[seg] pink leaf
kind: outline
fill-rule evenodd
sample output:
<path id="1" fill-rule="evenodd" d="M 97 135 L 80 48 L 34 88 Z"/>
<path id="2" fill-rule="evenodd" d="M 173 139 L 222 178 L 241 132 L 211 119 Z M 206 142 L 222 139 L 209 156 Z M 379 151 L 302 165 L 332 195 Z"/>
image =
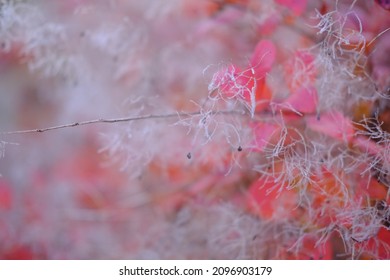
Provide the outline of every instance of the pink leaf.
<path id="1" fill-rule="evenodd" d="M 308 116 L 306 120 L 307 121 L 307 125 L 311 130 L 319 132 L 339 140 L 348 141 L 348 142 L 352 140 L 354 133 L 354 129 L 351 120 L 343 115 L 343 114 L 337 111 L 327 112 L 323 113 L 319 116 Z"/>
<path id="2" fill-rule="evenodd" d="M 295 16 L 299 16 L 305 11 L 307 3 L 307 0 L 276 0 L 277 3 L 288 8 L 292 11 Z"/>
<path id="3" fill-rule="evenodd" d="M 313 113 L 316 111 L 318 100 L 317 92 L 315 88 L 313 87 L 308 87 L 306 88 L 301 88 L 292 94 L 282 103 L 281 104 L 283 109 L 287 109 L 291 108 L 291 110 L 296 111 L 303 113 Z"/>
<path id="4" fill-rule="evenodd" d="M 258 78 L 262 78 L 264 77 L 266 73 L 270 71 L 275 60 L 276 54 L 276 49 L 274 45 L 271 41 L 267 40 L 261 40 L 256 46 L 254 52 L 250 61 L 252 68 L 253 66 L 255 77 Z"/>
<path id="5" fill-rule="evenodd" d="M 378 145 L 377 144 L 366 137 L 362 136 L 357 136 L 354 140 L 353 142 L 354 146 L 355 146 L 361 149 L 362 151 L 367 152 L 374 155 L 379 155 L 382 153 L 384 153 L 383 149 Z"/>
<path id="6" fill-rule="evenodd" d="M 276 134 L 280 129 L 279 125 L 268 123 L 262 123 L 258 122 L 253 128 L 254 136 L 254 145 L 257 150 L 262 151 L 270 141 Z"/>
<path id="7" fill-rule="evenodd" d="M 242 72 L 239 68 L 234 65 L 230 65 L 230 66 L 224 68 L 215 73 L 209 86 L 209 91 L 219 90 L 220 91 L 229 98 L 230 98 L 236 95 L 236 81 L 235 83 L 236 77 Z"/>
<path id="8" fill-rule="evenodd" d="M 368 138 L 363 136 L 357 136 L 353 139 L 353 143 L 355 147 L 357 147 L 363 151 L 376 156 L 384 158 L 384 160 L 389 161 L 390 161 L 390 158 L 388 154 L 387 154 L 384 146 L 377 143 L 376 143 Z"/>
<path id="9" fill-rule="evenodd" d="M 317 70 L 315 66 L 315 61 L 314 56 L 310 53 L 306 51 L 297 51 L 294 55 L 285 65 L 285 77 L 288 85 L 291 91 L 293 92 L 297 90 L 302 87 L 307 86 L 313 85 L 316 79 L 317 75 Z"/>
<path id="10" fill-rule="evenodd" d="M 287 190 L 286 188 L 282 188 L 281 183 L 271 176 L 266 178 L 260 178 L 251 185 L 248 191 L 249 195 L 248 197 L 249 201 L 249 210 L 264 219 L 282 219 L 291 218 L 299 212 L 296 211 L 297 195 L 294 190 Z"/>

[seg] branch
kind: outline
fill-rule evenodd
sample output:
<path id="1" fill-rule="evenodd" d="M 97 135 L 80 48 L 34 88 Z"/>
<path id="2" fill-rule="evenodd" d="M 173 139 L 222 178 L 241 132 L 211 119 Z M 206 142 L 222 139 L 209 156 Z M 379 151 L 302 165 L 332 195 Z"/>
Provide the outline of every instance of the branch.
<path id="1" fill-rule="evenodd" d="M 53 130 L 57 130 L 67 128 L 87 125 L 105 123 L 113 123 L 128 122 L 142 120 L 155 119 L 178 118 L 192 116 L 197 116 L 206 114 L 213 115 L 234 114 L 243 115 L 246 113 L 243 111 L 195 111 L 197 112 L 183 113 L 157 114 L 153 114 L 134 116 L 127 117 L 121 118 L 105 119 L 103 118 L 85 121 L 80 122 L 76 122 L 54 126 L 44 128 L 23 130 L 16 131 L 0 132 L 0 135 L 12 135 L 19 134 L 36 133 L 40 133 Z"/>

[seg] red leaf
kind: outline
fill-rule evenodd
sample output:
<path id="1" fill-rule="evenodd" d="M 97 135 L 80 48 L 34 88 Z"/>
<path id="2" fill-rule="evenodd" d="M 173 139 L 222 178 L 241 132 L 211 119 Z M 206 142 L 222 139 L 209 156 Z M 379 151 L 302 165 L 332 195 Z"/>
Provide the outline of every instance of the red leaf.
<path id="1" fill-rule="evenodd" d="M 369 239 L 368 241 L 363 243 L 364 247 L 368 252 L 375 252 L 375 255 L 369 257 L 372 257 L 380 259 L 389 259 L 390 255 L 389 249 L 390 243 L 390 230 L 382 227 L 383 228 L 380 228 L 376 236 Z"/>
<path id="2" fill-rule="evenodd" d="M 251 66 L 253 67 L 253 72 L 254 70 L 253 76 L 257 78 L 257 79 L 262 78 L 266 75 L 266 73 L 270 71 L 275 60 L 276 56 L 276 50 L 275 46 L 271 41 L 267 40 L 261 40 L 256 46 L 254 52 L 250 61 Z"/>
<path id="3" fill-rule="evenodd" d="M 226 67 L 215 74 L 209 87 L 210 92 L 217 89 L 221 92 L 228 98 L 241 98 L 247 103 L 252 115 L 253 115 L 255 111 L 261 110 L 268 106 L 271 98 L 271 93 L 265 82 L 266 73 L 271 70 L 273 63 L 275 59 L 276 51 L 274 44 L 271 41 L 261 40 L 256 47 L 250 62 L 251 63 L 250 67 L 243 71 L 234 65 Z"/>
<path id="4" fill-rule="evenodd" d="M 242 76 L 237 77 L 236 84 L 236 91 L 239 91 L 239 96 L 243 98 L 248 104 L 251 108 L 251 111 L 259 111 L 263 109 L 269 105 L 269 101 L 271 100 L 272 96 L 271 92 L 267 86 L 264 78 L 256 78 L 250 70 L 246 70 L 240 75 Z"/>
<path id="5" fill-rule="evenodd" d="M 0 209 L 4 210 L 6 209 L 10 209 L 12 204 L 12 195 L 11 190 L 8 184 L 8 183 L 1 179 L 0 180 Z"/>

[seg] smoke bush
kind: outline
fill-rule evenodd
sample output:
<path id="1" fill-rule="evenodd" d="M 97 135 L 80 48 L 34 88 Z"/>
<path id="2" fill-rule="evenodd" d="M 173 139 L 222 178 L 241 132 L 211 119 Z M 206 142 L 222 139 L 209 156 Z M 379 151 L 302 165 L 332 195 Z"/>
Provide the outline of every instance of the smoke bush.
<path id="1" fill-rule="evenodd" d="M 389 63 L 388 58 L 390 26 L 388 6 L 380 1 L 284 1 L 280 0 L 194 1 L 99 1 L 80 0 L 66 1 L 2 0 L 0 4 L 0 83 L 1 87 L 0 184 L 0 224 L 1 258 L 52 259 L 119 259 L 123 258 L 168 259 L 388 259 L 390 255 L 390 186 Z"/>

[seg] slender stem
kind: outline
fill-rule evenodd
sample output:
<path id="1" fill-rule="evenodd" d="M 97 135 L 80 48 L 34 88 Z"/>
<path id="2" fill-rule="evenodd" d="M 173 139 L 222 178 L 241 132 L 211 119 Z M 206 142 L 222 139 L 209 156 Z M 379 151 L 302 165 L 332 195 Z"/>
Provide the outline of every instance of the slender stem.
<path id="1" fill-rule="evenodd" d="M 243 111 L 210 111 L 206 112 L 200 111 L 195 111 L 197 112 L 181 113 L 157 114 L 153 114 L 134 116 L 119 118 L 115 118 L 107 119 L 103 118 L 65 124 L 48 127 L 35 129 L 20 130 L 16 131 L 0 132 L 0 135 L 13 135 L 17 134 L 38 133 L 54 130 L 87 125 L 105 123 L 113 123 L 128 122 L 142 120 L 155 119 L 178 118 L 193 116 L 198 116 L 207 114 L 211 115 L 234 114 L 243 115 L 246 113 Z"/>

